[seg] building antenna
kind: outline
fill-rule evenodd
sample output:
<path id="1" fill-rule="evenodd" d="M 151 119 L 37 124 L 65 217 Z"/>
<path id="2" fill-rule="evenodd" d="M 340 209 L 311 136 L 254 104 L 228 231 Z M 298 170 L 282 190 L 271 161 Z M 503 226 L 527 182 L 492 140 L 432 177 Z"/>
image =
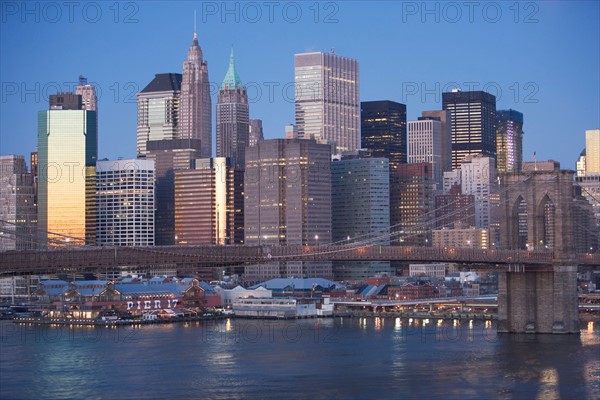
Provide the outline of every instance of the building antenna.
<path id="1" fill-rule="evenodd" d="M 194 10 L 194 38 L 197 38 L 197 28 L 196 24 L 197 26 L 196 10 Z"/>

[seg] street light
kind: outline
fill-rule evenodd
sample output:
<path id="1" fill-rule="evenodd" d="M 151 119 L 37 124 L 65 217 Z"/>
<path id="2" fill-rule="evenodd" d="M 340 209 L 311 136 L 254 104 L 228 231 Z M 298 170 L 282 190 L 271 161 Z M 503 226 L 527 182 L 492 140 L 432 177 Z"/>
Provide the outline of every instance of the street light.
<path id="1" fill-rule="evenodd" d="M 347 239 L 349 245 L 350 242 L 350 237 L 348 234 Z"/>
<path id="2" fill-rule="evenodd" d="M 316 246 L 320 245 L 318 244 L 319 236 L 318 235 L 319 234 L 315 235 Z"/>

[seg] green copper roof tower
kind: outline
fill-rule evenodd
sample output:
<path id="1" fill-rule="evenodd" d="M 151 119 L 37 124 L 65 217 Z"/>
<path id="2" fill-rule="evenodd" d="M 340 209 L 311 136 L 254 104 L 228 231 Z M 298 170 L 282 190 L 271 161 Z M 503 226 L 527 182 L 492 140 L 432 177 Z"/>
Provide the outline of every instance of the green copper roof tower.
<path id="1" fill-rule="evenodd" d="M 220 90 L 231 89 L 235 89 L 238 85 L 243 86 L 235 67 L 234 53 L 233 48 L 231 50 L 229 67 L 224 79 L 220 87 Z"/>
<path id="2" fill-rule="evenodd" d="M 217 143 L 217 157 L 230 157 L 235 168 L 243 169 L 245 165 L 245 149 L 248 145 L 249 139 L 249 110 L 247 93 L 235 69 L 234 55 L 232 48 L 230 56 L 230 61 L 228 70 L 218 92 L 216 114 L 217 127 L 216 131 Z"/>

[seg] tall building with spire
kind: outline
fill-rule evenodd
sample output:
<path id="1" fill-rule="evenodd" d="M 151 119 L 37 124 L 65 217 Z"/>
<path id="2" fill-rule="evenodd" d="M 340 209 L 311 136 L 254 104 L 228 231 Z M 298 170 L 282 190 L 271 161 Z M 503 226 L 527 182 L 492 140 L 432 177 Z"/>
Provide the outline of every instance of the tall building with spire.
<path id="1" fill-rule="evenodd" d="M 229 67 L 224 79 L 219 89 L 216 110 L 216 149 L 217 157 L 230 157 L 233 168 L 239 168 L 243 169 L 245 165 L 245 149 L 249 143 L 249 114 L 248 99 L 246 89 L 243 85 L 235 68 L 234 52 L 232 48 L 230 58 Z"/>
<path id="2" fill-rule="evenodd" d="M 212 130 L 211 111 L 212 107 L 211 102 L 207 62 L 203 59 L 203 55 L 197 39 L 197 33 L 194 32 L 193 42 L 188 51 L 188 58 L 183 64 L 183 72 L 181 88 L 178 133 L 177 138 L 182 139 L 201 139 L 201 157 L 212 157 Z"/>

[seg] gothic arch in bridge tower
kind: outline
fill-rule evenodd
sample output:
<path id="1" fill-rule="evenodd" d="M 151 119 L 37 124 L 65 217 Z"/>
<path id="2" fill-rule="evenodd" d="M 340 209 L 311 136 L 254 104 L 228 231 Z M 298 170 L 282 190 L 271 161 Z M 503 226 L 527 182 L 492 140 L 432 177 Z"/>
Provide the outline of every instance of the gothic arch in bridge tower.
<path id="1" fill-rule="evenodd" d="M 520 194 L 512 204 L 511 210 L 508 214 L 510 217 L 507 222 L 506 229 L 510 231 L 509 235 L 511 239 L 507 247 L 515 249 L 526 249 L 527 237 L 527 202 Z"/>
<path id="2" fill-rule="evenodd" d="M 502 193 L 503 215 L 501 219 L 501 246 L 508 249 L 553 250 L 557 258 L 570 255 L 574 249 L 574 235 L 573 216 L 575 212 L 573 181 L 572 182 L 573 171 L 567 170 L 556 170 L 552 171 L 532 171 L 519 174 L 501 174 L 502 185 L 505 189 Z M 524 243 L 525 234 L 527 235 Z"/>
<path id="3" fill-rule="evenodd" d="M 555 217 L 555 207 L 554 203 L 548 194 L 549 193 L 545 193 L 536 208 L 535 221 L 534 220 L 535 227 L 534 231 L 536 235 L 533 239 L 533 248 L 537 250 L 552 249 L 554 248 Z"/>

